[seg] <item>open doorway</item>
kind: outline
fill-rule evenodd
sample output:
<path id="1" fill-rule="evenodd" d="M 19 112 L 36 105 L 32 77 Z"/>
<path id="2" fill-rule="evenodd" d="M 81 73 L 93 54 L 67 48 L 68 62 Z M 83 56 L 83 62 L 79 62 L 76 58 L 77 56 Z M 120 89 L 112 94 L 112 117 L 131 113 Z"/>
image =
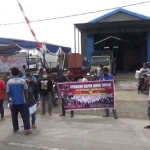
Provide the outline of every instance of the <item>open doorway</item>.
<path id="1" fill-rule="evenodd" d="M 116 70 L 119 71 L 127 71 L 125 72 L 131 71 L 135 71 L 139 66 L 140 63 L 141 65 L 143 61 L 147 61 L 146 47 L 147 45 L 146 34 L 147 36 L 146 32 L 133 32 L 129 33 L 125 33 L 109 34 L 103 34 L 95 35 L 94 38 L 94 50 L 97 51 L 112 51 L 113 53 L 113 57 L 116 58 Z"/>
<path id="2" fill-rule="evenodd" d="M 123 54 L 123 50 L 120 48 L 116 48 L 114 49 L 113 50 L 113 57 L 116 58 L 116 62 L 117 66 L 116 64 L 116 70 L 121 71 L 125 70 L 124 69 L 124 65 L 123 60 L 124 62 Z"/>

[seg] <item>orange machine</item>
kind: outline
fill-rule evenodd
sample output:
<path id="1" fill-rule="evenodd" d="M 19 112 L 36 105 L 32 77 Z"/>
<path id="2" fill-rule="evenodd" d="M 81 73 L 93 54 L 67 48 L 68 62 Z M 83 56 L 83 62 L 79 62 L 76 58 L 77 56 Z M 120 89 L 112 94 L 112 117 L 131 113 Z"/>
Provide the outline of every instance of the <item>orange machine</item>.
<path id="1" fill-rule="evenodd" d="M 68 68 L 71 72 L 73 75 L 73 80 L 76 81 L 81 78 L 83 78 L 84 75 L 86 75 L 86 73 L 82 71 L 83 63 L 82 55 L 80 54 L 72 53 L 74 54 L 71 54 L 65 55 L 64 61 L 63 68 Z"/>

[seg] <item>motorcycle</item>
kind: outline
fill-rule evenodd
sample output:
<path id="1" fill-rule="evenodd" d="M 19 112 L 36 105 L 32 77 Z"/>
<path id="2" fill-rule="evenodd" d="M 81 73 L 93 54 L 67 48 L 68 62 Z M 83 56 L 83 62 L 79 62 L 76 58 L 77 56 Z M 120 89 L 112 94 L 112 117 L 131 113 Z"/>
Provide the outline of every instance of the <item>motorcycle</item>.
<path id="1" fill-rule="evenodd" d="M 96 70 L 91 70 L 91 71 L 87 73 L 87 78 L 90 82 L 91 81 L 97 80 L 97 77 Z"/>
<path id="2" fill-rule="evenodd" d="M 148 72 L 148 73 L 144 75 L 144 80 L 146 81 L 142 84 L 141 88 L 141 92 L 145 93 L 145 91 L 147 95 L 149 95 L 150 85 L 150 72 Z M 141 73 L 138 69 L 135 73 L 135 78 L 139 81 L 140 81 L 141 75 Z M 139 84 L 139 82 L 137 85 L 138 88 Z"/>

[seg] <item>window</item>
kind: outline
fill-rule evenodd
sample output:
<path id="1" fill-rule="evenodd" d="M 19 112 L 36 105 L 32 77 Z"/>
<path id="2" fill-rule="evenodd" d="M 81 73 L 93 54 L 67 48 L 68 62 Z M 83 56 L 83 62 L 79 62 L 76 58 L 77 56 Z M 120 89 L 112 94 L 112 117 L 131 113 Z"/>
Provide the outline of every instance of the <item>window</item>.
<path id="1" fill-rule="evenodd" d="M 36 62 L 36 58 L 29 58 L 28 60 L 27 58 L 27 62 L 29 59 L 29 65 L 30 65 L 38 63 Z"/>
<path id="2" fill-rule="evenodd" d="M 109 57 L 96 57 L 98 56 L 94 57 L 93 55 L 92 60 L 92 66 L 97 66 L 103 64 L 101 65 L 108 66 L 109 65 L 110 59 Z"/>

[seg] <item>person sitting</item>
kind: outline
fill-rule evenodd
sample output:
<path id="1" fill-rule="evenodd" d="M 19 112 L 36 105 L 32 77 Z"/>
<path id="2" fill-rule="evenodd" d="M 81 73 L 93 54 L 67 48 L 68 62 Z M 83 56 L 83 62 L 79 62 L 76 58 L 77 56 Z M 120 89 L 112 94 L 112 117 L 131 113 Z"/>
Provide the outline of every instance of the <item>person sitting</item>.
<path id="1" fill-rule="evenodd" d="M 27 72 L 26 75 L 22 76 L 21 78 L 25 80 L 27 79 L 28 78 L 26 77 L 31 75 L 30 72 Z M 37 82 L 37 78 L 36 80 L 35 76 L 32 75 L 32 80 L 35 82 Z"/>
<path id="2" fill-rule="evenodd" d="M 143 66 L 140 70 L 141 76 L 139 80 L 138 93 L 140 93 L 142 89 L 142 85 L 146 82 L 145 81 L 146 76 L 145 75 L 150 71 L 148 67 L 146 61 L 145 63 L 144 61 Z"/>

